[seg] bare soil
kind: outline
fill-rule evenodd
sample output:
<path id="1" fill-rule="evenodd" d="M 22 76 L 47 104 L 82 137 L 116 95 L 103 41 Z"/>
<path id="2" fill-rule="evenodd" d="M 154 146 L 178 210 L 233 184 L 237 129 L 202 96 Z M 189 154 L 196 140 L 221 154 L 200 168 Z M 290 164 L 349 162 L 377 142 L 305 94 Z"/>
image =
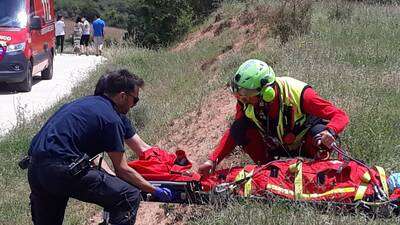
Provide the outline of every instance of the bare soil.
<path id="1" fill-rule="evenodd" d="M 201 104 L 197 111 L 193 111 L 181 119 L 171 122 L 170 127 L 165 139 L 159 141 L 157 145 L 171 152 L 181 149 L 185 151 L 188 157 L 193 163 L 193 170 L 197 170 L 198 166 L 206 160 L 209 154 L 218 143 L 224 132 L 229 126 L 230 120 L 234 117 L 236 100 L 230 94 L 228 90 L 224 89 L 220 89 L 210 94 Z M 199 206 L 187 205 L 179 205 L 150 203 L 142 202 L 139 211 L 136 224 L 141 225 L 158 224 L 158 225 L 181 224 L 186 224 L 185 220 L 193 215 Z M 220 167 L 229 167 L 232 160 L 225 160 Z"/>

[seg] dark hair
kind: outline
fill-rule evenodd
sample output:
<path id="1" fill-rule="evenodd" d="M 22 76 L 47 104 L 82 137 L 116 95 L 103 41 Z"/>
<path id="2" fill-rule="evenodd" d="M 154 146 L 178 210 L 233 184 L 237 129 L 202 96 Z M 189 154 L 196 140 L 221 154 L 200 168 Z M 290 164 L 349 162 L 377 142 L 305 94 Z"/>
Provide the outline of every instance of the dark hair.
<path id="1" fill-rule="evenodd" d="M 120 92 L 129 92 L 135 90 L 135 86 L 140 88 L 144 86 L 144 81 L 136 75 L 131 73 L 125 69 L 121 69 L 123 70 L 112 71 L 105 74 L 101 76 L 97 83 L 95 88 L 94 95 L 99 95 L 108 94 L 112 95 L 116 94 Z"/>
<path id="2" fill-rule="evenodd" d="M 57 21 L 59 21 L 64 17 L 62 15 L 58 15 L 57 17 Z"/>
<path id="3" fill-rule="evenodd" d="M 81 17 L 79 17 L 81 16 L 77 17 L 76 22 L 77 23 L 81 22 Z"/>

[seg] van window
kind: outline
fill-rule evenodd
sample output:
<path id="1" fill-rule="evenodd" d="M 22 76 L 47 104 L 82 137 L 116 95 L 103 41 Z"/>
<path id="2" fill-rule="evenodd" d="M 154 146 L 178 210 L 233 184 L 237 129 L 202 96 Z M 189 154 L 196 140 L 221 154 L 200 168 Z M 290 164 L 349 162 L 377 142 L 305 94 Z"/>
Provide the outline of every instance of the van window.
<path id="1" fill-rule="evenodd" d="M 27 26 L 28 17 L 26 13 L 25 5 L 25 1 L 23 0 L 2 0 L 1 6 L 0 9 L 0 27 L 18 27 L 23 28 Z"/>

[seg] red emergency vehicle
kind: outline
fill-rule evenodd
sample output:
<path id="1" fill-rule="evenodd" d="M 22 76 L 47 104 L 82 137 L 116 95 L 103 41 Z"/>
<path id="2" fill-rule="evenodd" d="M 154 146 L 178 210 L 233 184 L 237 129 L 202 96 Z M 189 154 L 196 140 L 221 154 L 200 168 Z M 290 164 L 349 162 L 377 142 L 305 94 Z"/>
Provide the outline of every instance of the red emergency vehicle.
<path id="1" fill-rule="evenodd" d="M 30 92 L 32 85 L 32 76 L 41 72 L 41 79 L 51 79 L 53 74 L 53 63 L 55 44 L 54 0 L 0 0 L 0 83 L 7 83 L 13 90 L 25 92 Z"/>

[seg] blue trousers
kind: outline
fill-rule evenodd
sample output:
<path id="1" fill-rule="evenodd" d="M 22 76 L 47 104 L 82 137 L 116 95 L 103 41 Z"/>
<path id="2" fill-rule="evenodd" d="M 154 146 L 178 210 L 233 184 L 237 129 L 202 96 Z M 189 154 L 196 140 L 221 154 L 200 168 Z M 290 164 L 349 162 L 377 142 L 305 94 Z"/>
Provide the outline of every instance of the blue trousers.
<path id="1" fill-rule="evenodd" d="M 106 172 L 95 169 L 91 169 L 77 176 L 70 175 L 68 171 L 68 163 L 53 162 L 49 160 L 44 163 L 36 164 L 34 163 L 29 166 L 28 173 L 28 179 L 31 189 L 30 200 L 33 225 L 62 225 L 65 211 L 69 197 L 86 202 L 97 204 L 110 213 L 110 224 L 131 225 L 135 223 L 136 215 L 140 201 L 140 191 L 134 186 L 117 177 L 107 174 Z"/>

